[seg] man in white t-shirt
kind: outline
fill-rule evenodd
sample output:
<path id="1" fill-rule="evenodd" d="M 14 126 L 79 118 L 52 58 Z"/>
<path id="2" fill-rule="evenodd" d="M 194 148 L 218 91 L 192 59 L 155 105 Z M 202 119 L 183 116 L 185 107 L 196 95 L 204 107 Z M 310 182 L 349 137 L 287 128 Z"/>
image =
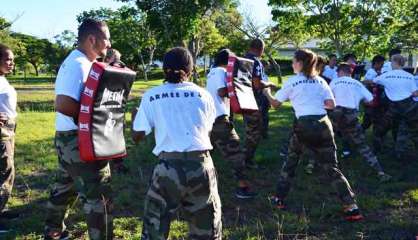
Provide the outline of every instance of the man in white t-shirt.
<path id="1" fill-rule="evenodd" d="M 328 57 L 328 65 L 326 65 L 322 74 L 325 77 L 331 80 L 332 80 L 337 77 L 337 56 L 334 54 L 330 54 Z"/>
<path id="2" fill-rule="evenodd" d="M 392 70 L 392 65 L 391 60 L 392 56 L 399 54 L 401 54 L 401 50 L 399 49 L 391 49 L 389 52 L 389 61 L 384 63 L 383 67 L 381 72 L 384 73 L 388 72 Z"/>
<path id="3" fill-rule="evenodd" d="M 235 194 L 237 198 L 245 199 L 254 197 L 256 194 L 250 190 L 249 184 L 245 172 L 245 153 L 241 150 L 239 137 L 235 130 L 233 123 L 229 120 L 230 114 L 230 102 L 228 96 L 226 78 L 226 71 L 229 56 L 234 54 L 227 49 L 222 49 L 216 56 L 214 66 L 209 73 L 206 82 L 206 88 L 214 100 L 216 111 L 216 117 L 211 134 L 211 141 L 219 151 L 224 159 L 232 163 L 233 165 L 234 174 L 238 181 L 238 187 Z"/>
<path id="4" fill-rule="evenodd" d="M 368 145 L 362 128 L 358 120 L 359 110 L 359 105 L 361 101 L 368 103 L 373 102 L 373 97 L 363 84 L 356 80 L 351 78 L 351 68 L 349 64 L 343 63 L 338 66 L 338 77 L 331 82 L 330 87 L 334 95 L 336 103 L 336 108 L 328 113 L 332 121 L 335 130 L 339 131 L 342 137 L 346 139 L 350 144 L 355 146 L 363 158 L 372 167 L 376 170 L 381 181 L 386 181 L 390 179 L 389 175 L 385 174 L 376 156 Z"/>
<path id="5" fill-rule="evenodd" d="M 380 120 L 381 120 L 387 108 L 387 99 L 384 94 L 384 89 L 382 86 L 375 84 L 370 84 L 365 83 L 366 88 L 372 93 L 373 97 L 373 101 L 369 104 L 364 106 L 364 114 L 363 118 L 362 127 L 365 131 L 373 125 L 373 138 L 376 138 L 375 132 L 376 130 L 376 125 L 380 124 Z M 382 55 L 375 55 L 372 60 L 372 67 L 367 71 L 365 75 L 364 80 L 371 81 L 381 74 L 382 69 L 385 59 Z"/>
<path id="6" fill-rule="evenodd" d="M 418 96 L 418 88 L 413 75 L 403 70 L 402 68 L 405 64 L 405 59 L 402 55 L 399 54 L 392 56 L 391 61 L 393 70 L 385 73 L 372 80 L 372 82 L 383 86 L 386 94 L 390 101 L 388 110 L 382 120 L 382 123 L 377 130 L 378 137 L 382 139 L 390 127 L 393 122 L 400 122 L 405 121 L 408 126 L 410 136 L 415 145 L 416 149 L 418 146 L 418 103 L 412 99 Z"/>
<path id="7" fill-rule="evenodd" d="M 163 66 L 166 83 L 160 86 L 150 89 L 143 95 L 138 112 L 133 112 L 133 122 L 132 129 L 134 142 L 139 142 L 147 135 L 154 131 L 156 145 L 153 152 L 161 160 L 155 167 L 145 199 L 145 211 L 144 209 L 142 240 L 168 239 L 171 219 L 179 209 L 185 212 L 189 223 L 189 239 L 205 239 L 220 240 L 222 236 L 221 211 L 221 204 L 218 192 L 216 172 L 209 152 L 212 148 L 209 135 L 216 117 L 216 111 L 213 99 L 207 91 L 188 81 L 193 68 L 193 62 L 190 52 L 184 48 L 174 48 L 164 55 Z"/>
<path id="8" fill-rule="evenodd" d="M 9 232 L 9 228 L 2 223 L 6 220 L 6 223 L 12 219 L 18 218 L 19 214 L 6 210 L 5 209 L 12 192 L 15 177 L 14 156 L 14 150 L 15 134 L 17 111 L 16 113 L 17 95 L 15 89 L 10 85 L 5 76 L 11 73 L 14 67 L 14 54 L 10 48 L 0 43 L 0 130 L 1 134 L 0 143 L 0 217 L 1 220 L 0 224 L 0 234 Z"/>
<path id="9" fill-rule="evenodd" d="M 104 57 L 108 48 L 110 48 L 110 37 L 109 30 L 105 22 L 89 19 L 85 19 L 78 28 L 78 47 L 69 54 L 60 67 L 55 85 L 56 132 L 55 139 L 55 145 L 58 156 L 58 172 L 56 181 L 52 188 L 47 207 L 47 214 L 45 228 L 45 239 L 67 239 L 69 234 L 65 226 L 64 221 L 67 216 L 67 210 L 77 196 L 82 200 L 87 221 L 87 226 L 90 239 L 95 240 L 112 239 L 113 230 L 110 179 L 110 170 L 108 161 L 99 161 L 88 163 L 81 161 L 78 146 L 78 128 L 77 123 L 79 111 L 79 101 L 92 64 L 99 56 Z"/>

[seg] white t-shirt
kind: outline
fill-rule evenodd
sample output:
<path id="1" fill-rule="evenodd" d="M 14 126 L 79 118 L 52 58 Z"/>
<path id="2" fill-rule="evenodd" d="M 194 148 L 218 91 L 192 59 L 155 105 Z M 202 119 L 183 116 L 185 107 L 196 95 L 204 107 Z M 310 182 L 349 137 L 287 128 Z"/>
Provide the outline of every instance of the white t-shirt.
<path id="1" fill-rule="evenodd" d="M 370 81 L 374 81 L 372 80 L 375 79 L 378 75 L 378 73 L 374 70 L 376 69 L 371 68 L 368 70 L 367 71 L 365 75 L 364 80 Z"/>
<path id="2" fill-rule="evenodd" d="M 206 85 L 206 89 L 211 95 L 214 101 L 215 106 L 216 110 L 216 117 L 218 117 L 224 115 L 230 115 L 230 102 L 229 98 L 225 97 L 223 98 L 218 95 L 218 90 L 222 88 L 226 88 L 227 87 L 226 80 L 226 71 L 224 68 L 220 67 L 214 67 L 216 68 L 212 68 L 207 77 Z"/>
<path id="3" fill-rule="evenodd" d="M 143 131 L 148 135 L 154 129 L 156 144 L 153 153 L 158 156 L 162 152 L 183 152 L 208 150 L 212 149 L 209 135 L 216 117 L 216 112 L 213 99 L 207 91 L 190 82 L 186 82 L 177 84 L 167 83 L 149 90 L 143 95 L 138 112 L 133 124 L 134 131 Z"/>
<path id="4" fill-rule="evenodd" d="M 276 94 L 275 97 L 279 102 L 285 102 L 289 99 L 295 111 L 296 117 L 298 118 L 302 116 L 313 115 L 323 115 L 327 113 L 324 107 L 324 100 L 334 100 L 332 92 L 325 80 L 318 76 L 311 79 L 307 79 L 303 74 L 298 74 L 298 75 L 291 77 Z"/>
<path id="5" fill-rule="evenodd" d="M 382 68 L 382 73 L 384 73 L 388 72 L 392 70 L 392 65 L 391 61 L 387 61 L 389 62 L 385 62 Z"/>
<path id="6" fill-rule="evenodd" d="M 349 77 L 342 77 L 334 79 L 330 84 L 330 87 L 334 95 L 336 103 L 336 106 L 339 106 L 352 109 L 359 109 L 359 105 L 362 100 L 364 100 L 367 102 L 371 102 L 373 99 L 373 95 L 367 90 L 365 86 L 358 81 Z"/>
<path id="7" fill-rule="evenodd" d="M 85 83 L 88 77 L 89 72 L 93 62 L 92 62 L 80 51 L 76 49 L 71 52 L 64 61 L 61 66 L 58 73 L 55 84 L 55 94 L 68 96 L 72 98 L 77 101 L 80 101 L 80 97 Z M 74 130 L 78 129 L 77 125 L 74 123 L 74 119 L 61 113 L 56 112 L 56 131 L 67 131 Z"/>
<path id="8" fill-rule="evenodd" d="M 322 76 L 323 75 L 325 77 L 329 78 L 330 80 L 334 80 L 333 79 L 338 77 L 337 71 L 337 67 L 332 68 L 328 65 L 325 66 Z"/>
<path id="9" fill-rule="evenodd" d="M 414 79 L 413 75 L 403 70 L 397 70 L 393 70 L 385 73 L 375 78 L 373 82 L 384 86 L 385 93 L 391 101 L 400 101 L 410 97 L 417 89 L 417 86 Z"/>
<path id="10" fill-rule="evenodd" d="M 11 86 L 5 77 L 1 76 L 0 77 L 0 112 L 5 112 L 9 118 L 16 118 L 17 116 L 16 105 L 17 107 L 17 94 L 13 86 Z"/>

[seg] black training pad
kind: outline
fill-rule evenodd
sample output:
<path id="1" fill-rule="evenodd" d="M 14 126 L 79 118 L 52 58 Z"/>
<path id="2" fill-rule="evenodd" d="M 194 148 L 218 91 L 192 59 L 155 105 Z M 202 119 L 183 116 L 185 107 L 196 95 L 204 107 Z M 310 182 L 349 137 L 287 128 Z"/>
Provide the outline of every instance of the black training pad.
<path id="1" fill-rule="evenodd" d="M 254 64 L 252 60 L 247 59 L 243 58 L 237 58 L 234 67 L 234 75 L 233 73 L 234 78 L 235 92 L 240 105 L 241 109 L 254 110 L 258 110 L 257 104 L 254 95 L 252 85 L 252 76 L 253 68 Z"/>
<path id="2" fill-rule="evenodd" d="M 126 152 L 124 134 L 124 112 L 129 93 L 135 78 L 135 73 L 118 70 L 113 68 L 107 67 L 104 72 L 100 80 L 100 83 L 98 87 L 93 109 L 92 128 L 92 137 L 94 148 L 95 156 L 100 158 L 112 155 L 124 154 Z M 123 91 L 123 98 L 120 105 L 118 101 L 105 101 L 101 107 L 101 103 L 104 95 L 107 91 L 114 92 L 119 92 Z M 111 113 L 114 125 L 113 130 L 105 137 L 105 126 Z"/>

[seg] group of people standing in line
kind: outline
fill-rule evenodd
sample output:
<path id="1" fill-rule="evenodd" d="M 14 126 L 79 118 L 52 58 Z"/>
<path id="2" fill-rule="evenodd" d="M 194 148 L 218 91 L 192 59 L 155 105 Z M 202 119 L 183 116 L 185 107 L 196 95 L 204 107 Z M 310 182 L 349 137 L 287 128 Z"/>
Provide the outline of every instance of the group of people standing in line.
<path id="1" fill-rule="evenodd" d="M 386 72 L 382 69 L 385 59 L 379 55 L 374 58 L 363 83 L 352 78 L 354 69 L 354 56 L 350 55 L 339 65 L 335 55 L 330 56 L 328 66 L 325 60 L 310 50 L 301 49 L 295 52 L 292 65 L 295 75 L 289 78 L 280 88 L 267 80 L 261 60 L 264 50 L 264 42 L 254 38 L 245 57 L 254 61 L 252 76 L 253 91 L 260 110 L 244 115 L 245 139 L 242 145 L 231 118 L 226 79 L 228 58 L 234 55 L 228 48 L 220 50 L 208 75 L 205 89 L 188 81 L 193 71 L 193 60 L 188 50 L 180 47 L 173 48 L 166 53 L 163 60 L 164 84 L 150 89 L 143 94 L 139 107 L 132 110 L 132 140 L 138 144 L 147 135 L 154 131 L 156 145 L 153 151 L 160 161 L 155 165 L 145 199 L 145 207 L 143 215 L 142 240 L 167 239 L 172 218 L 179 209 L 184 212 L 189 223 L 189 239 L 222 239 L 222 219 L 221 202 L 218 190 L 217 175 L 210 152 L 214 147 L 220 152 L 223 159 L 231 163 L 237 183 L 235 197 L 249 200 L 257 195 L 246 171 L 257 166 L 254 157 L 258 145 L 266 130 L 269 107 L 278 108 L 286 101 L 290 101 L 294 111 L 293 125 L 289 138 L 287 156 L 279 173 L 276 192 L 269 198 L 275 207 L 282 210 L 286 209 L 285 199 L 289 192 L 301 156 L 305 151 L 312 155 L 314 161 L 309 163 L 319 166 L 326 183 L 333 187 L 342 204 L 345 220 L 356 221 L 363 219 L 354 191 L 338 165 L 335 137 L 340 135 L 345 142 L 358 151 L 363 159 L 375 169 L 379 178 L 382 182 L 391 180 L 391 176 L 384 171 L 373 150 L 378 151 L 386 133 L 396 122 L 403 126 L 416 148 L 418 143 L 418 97 L 417 78 L 402 69 L 405 64 L 405 58 L 397 52 L 392 55 Z M 82 162 L 78 148 L 77 122 L 80 106 L 80 97 L 92 64 L 100 57 L 104 58 L 111 47 L 109 29 L 105 22 L 86 18 L 78 28 L 78 47 L 70 53 L 60 67 L 55 84 L 56 133 L 54 142 L 58 157 L 57 175 L 47 202 L 44 239 L 71 239 L 65 224 L 70 205 L 78 198 L 82 201 L 90 239 L 113 239 L 111 173 L 108 161 Z M 16 92 L 4 77 L 13 70 L 13 52 L 6 46 L 0 44 L 0 120 L 1 130 L 0 209 L 4 209 L 13 186 L 14 170 L 13 158 L 16 111 Z M 368 145 L 364 131 L 371 123 L 374 127 L 374 150 Z M 359 123 L 360 102 L 364 102 L 370 123 Z M 381 99 L 376 88 L 387 97 L 387 105 L 375 105 Z M 2 211 L 2 217 L 7 217 L 9 211 Z M 172 97 L 160 98 L 164 94 Z"/>

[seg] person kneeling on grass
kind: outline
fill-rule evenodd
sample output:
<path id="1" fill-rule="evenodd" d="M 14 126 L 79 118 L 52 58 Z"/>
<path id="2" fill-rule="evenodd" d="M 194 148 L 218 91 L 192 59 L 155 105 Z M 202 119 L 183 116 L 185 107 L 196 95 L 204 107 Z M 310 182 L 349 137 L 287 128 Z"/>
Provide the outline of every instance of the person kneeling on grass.
<path id="1" fill-rule="evenodd" d="M 344 209 L 345 219 L 349 221 L 357 221 L 363 219 L 355 199 L 355 195 L 343 173 L 339 170 L 336 154 L 336 148 L 332 126 L 325 109 L 333 109 L 335 106 L 334 97 L 327 83 L 322 78 L 318 77 L 315 70 L 317 59 L 315 54 L 308 50 L 299 50 L 295 52 L 292 67 L 297 75 L 290 78 L 276 94 L 273 98 L 269 89 L 265 89 L 264 93 L 268 98 L 273 107 L 277 108 L 281 106 L 283 102 L 290 100 L 295 112 L 297 119 L 294 124 L 293 129 L 293 134 L 290 141 L 287 160 L 283 164 L 279 179 L 277 186 L 277 193 L 270 199 L 277 209 L 285 209 L 284 200 L 290 190 L 291 180 L 295 177 L 295 173 L 304 145 L 314 153 L 318 167 L 322 168 L 322 173 L 328 180 L 326 182 L 333 186 L 338 194 L 339 198 L 343 204 Z"/>
<path id="2" fill-rule="evenodd" d="M 362 128 L 358 120 L 359 110 L 359 103 L 363 100 L 367 103 L 371 103 L 373 100 L 373 96 L 366 88 L 363 84 L 356 80 L 351 78 L 351 66 L 345 63 L 341 63 L 338 67 L 337 71 L 339 76 L 331 82 L 330 87 L 335 97 L 336 103 L 336 108 L 328 113 L 335 129 L 341 132 L 341 136 L 348 142 L 356 147 L 358 151 L 366 162 L 376 170 L 381 181 L 387 181 L 392 177 L 386 174 L 385 174 L 376 156 L 368 145 Z"/>
<path id="3" fill-rule="evenodd" d="M 154 169 L 149 188 L 145 197 L 145 206 L 143 224 L 142 240 L 168 239 L 171 219 L 180 208 L 185 212 L 189 223 L 189 239 L 203 239 L 218 240 L 222 239 L 221 204 L 218 192 L 216 172 L 209 152 L 212 148 L 209 136 L 216 117 L 215 105 L 211 96 L 207 91 L 188 81 L 193 67 L 193 62 L 190 52 L 184 48 L 174 48 L 164 55 L 163 67 L 166 83 L 160 86 L 150 89 L 143 95 L 138 112 L 134 109 L 132 130 L 134 142 L 139 142 L 154 129 L 156 144 L 153 153 L 160 159 Z"/>

